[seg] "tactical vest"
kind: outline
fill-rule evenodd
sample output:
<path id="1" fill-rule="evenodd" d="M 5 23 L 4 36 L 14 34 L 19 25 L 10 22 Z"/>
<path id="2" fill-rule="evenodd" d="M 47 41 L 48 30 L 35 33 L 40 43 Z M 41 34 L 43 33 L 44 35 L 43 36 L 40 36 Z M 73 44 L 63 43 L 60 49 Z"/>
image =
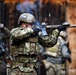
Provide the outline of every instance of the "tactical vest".
<path id="1" fill-rule="evenodd" d="M 41 50 L 41 45 L 39 45 L 39 43 L 37 43 L 37 39 L 36 38 L 32 38 L 27 40 L 27 42 L 25 42 L 19 45 L 19 46 L 14 46 L 14 45 L 13 46 L 11 45 L 11 49 L 10 49 L 10 52 L 13 57 L 13 63 L 12 63 L 12 68 L 14 68 L 18 66 L 20 68 L 20 70 L 27 69 L 27 68 L 30 68 L 30 70 L 29 71 L 33 70 L 34 65 L 35 67 L 37 67 L 36 61 L 37 62 L 37 55 L 38 55 L 40 49 Z M 25 72 L 27 72 L 27 70 L 24 70 Z M 26 68 L 26 67 L 28 67 Z M 11 40 L 12 41 L 12 40 Z M 12 43 L 12 42 L 11 42 Z"/>
<path id="2" fill-rule="evenodd" d="M 48 54 L 54 57 L 57 57 L 61 55 L 61 49 L 60 44 L 65 41 L 64 40 L 62 37 L 58 37 L 58 40 L 56 44 L 52 47 L 46 48 L 47 54 Z"/>

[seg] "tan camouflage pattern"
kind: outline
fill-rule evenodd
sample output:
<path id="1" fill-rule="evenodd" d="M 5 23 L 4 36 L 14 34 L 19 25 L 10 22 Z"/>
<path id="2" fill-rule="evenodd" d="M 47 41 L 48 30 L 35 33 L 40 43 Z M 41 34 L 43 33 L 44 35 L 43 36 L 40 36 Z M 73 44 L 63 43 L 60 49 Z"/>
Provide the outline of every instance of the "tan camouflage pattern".
<path id="1" fill-rule="evenodd" d="M 34 71 L 30 73 L 31 72 L 25 73 L 27 72 L 22 72 L 18 69 L 20 68 L 17 68 L 13 69 L 10 73 L 10 75 L 37 75 L 35 69 Z"/>
<path id="2" fill-rule="evenodd" d="M 39 52 L 39 44 L 37 43 L 33 43 L 27 42 L 19 46 L 11 46 L 11 50 L 9 51 L 11 51 L 11 55 L 24 54 L 29 55 L 27 54 L 33 55 L 31 54 L 36 54 L 36 56 Z"/>
<path id="3" fill-rule="evenodd" d="M 22 67 L 24 63 L 29 67 L 32 67 L 33 70 L 33 66 L 36 66 L 37 58 L 36 57 L 39 52 L 40 48 L 39 50 L 39 44 L 37 43 L 33 43 L 27 42 L 22 45 L 18 46 L 11 46 L 11 48 L 10 52 L 14 59 L 12 64 L 12 68 L 17 67 L 15 66 L 20 66 L 21 63 Z M 25 56 L 18 56 L 18 54 L 27 55 Z M 30 57 L 33 55 L 36 55 L 34 57 Z M 29 55 L 30 55 L 30 56 L 29 57 Z M 30 69 L 31 69 L 32 68 L 30 68 Z"/>
<path id="4" fill-rule="evenodd" d="M 40 46 L 39 43 L 36 42 L 39 42 L 36 40 L 37 38 L 35 38 L 35 40 L 32 38 L 32 40 L 29 39 L 29 40 L 27 40 L 27 42 L 25 42 L 18 46 L 12 46 L 12 42 L 14 41 L 12 40 L 12 36 L 10 40 L 11 41 L 10 46 L 11 49 L 10 49 L 10 52 L 13 57 L 13 62 L 12 62 L 12 69 L 17 67 L 19 68 L 19 70 L 24 72 L 31 72 L 31 71 L 34 71 L 33 67 L 35 66 L 35 67 L 37 67 L 36 61 L 37 62 L 37 58 L 36 58 L 37 54 L 39 53 L 40 47 L 39 47 Z M 11 31 L 14 37 L 14 34 L 15 34 L 15 38 L 18 35 L 18 36 L 21 36 L 21 37 L 18 38 L 22 38 L 22 36 L 21 36 L 22 34 L 18 34 L 19 32 L 18 28 L 16 28 L 16 30 L 14 30 L 14 29 Z M 19 54 L 24 56 L 18 56 Z M 32 57 L 32 55 L 35 55 Z M 26 66 L 23 66 L 23 65 L 26 65 Z M 17 33 L 15 34 L 15 32 Z M 29 41 L 31 41 L 30 43 Z M 25 57 L 24 55 L 26 55 Z M 18 31 L 17 30 L 18 30 Z M 18 33 L 17 32 L 18 32 Z M 27 35 L 28 36 L 28 35 Z M 26 67 L 27 66 L 27 67 Z M 30 74 L 29 75 L 30 75 Z"/>
<path id="5" fill-rule="evenodd" d="M 59 33 L 58 29 L 54 29 L 53 31 L 50 30 L 48 34 L 50 36 L 45 37 L 41 36 L 41 35 L 40 33 L 40 38 L 38 40 L 40 44 L 44 47 L 52 47 L 56 44 L 58 37 Z"/>
<path id="6" fill-rule="evenodd" d="M 29 37 L 31 33 L 32 34 L 34 31 L 30 28 L 25 29 L 21 27 L 17 27 L 19 28 L 12 29 L 11 32 L 12 38 L 15 38 L 13 37 L 21 39 L 24 37 Z"/>
<path id="7" fill-rule="evenodd" d="M 11 50 L 10 48 L 10 52 L 13 57 L 13 59 L 12 68 L 13 70 L 16 70 L 14 69 L 13 69 L 13 68 L 19 67 L 18 68 L 20 73 L 22 71 L 26 73 L 28 72 L 34 71 L 33 67 L 35 67 L 33 66 L 37 67 L 37 63 L 35 62 L 37 62 L 37 58 L 36 57 L 40 50 L 41 50 L 41 46 L 38 42 L 38 37 L 34 38 L 30 38 L 27 40 L 25 40 L 27 41 L 23 43 L 18 46 L 16 46 L 12 45 L 12 43 L 15 36 L 15 40 L 16 38 L 21 39 L 24 37 L 26 38 L 26 37 L 30 36 L 31 33 L 27 30 L 27 31 L 20 28 L 16 28 L 11 31 L 12 35 L 11 39 L 9 40 L 11 41 L 10 46 Z M 58 38 L 56 38 L 58 35 L 58 31 L 55 30 L 53 33 L 52 38 L 53 36 L 52 40 L 49 39 L 52 44 L 52 42 L 51 41 Z M 34 57 L 30 56 L 32 55 L 36 55 Z M 22 31 L 22 33 L 18 33 L 21 31 Z M 44 43 L 44 42 L 45 41 L 41 42 Z M 29 74 L 29 75 L 33 75 L 31 74 Z M 23 56 L 18 56 L 21 55 Z M 16 75 L 18 74 L 13 74 Z M 26 36 L 25 34 L 26 32 Z M 47 41 L 46 43 L 48 43 Z M 49 45 L 51 45 L 50 43 Z M 24 65 L 25 63 L 25 67 Z M 24 74 L 26 75 L 28 75 L 26 74 Z"/>
<path id="8" fill-rule="evenodd" d="M 50 55 L 56 57 L 60 55 L 61 55 L 60 48 L 61 50 L 60 44 L 65 41 L 61 36 L 59 36 L 56 44 L 52 47 L 46 48 L 46 53 L 50 52 L 49 53 Z M 53 55 L 54 52 L 55 55 Z"/>
<path id="9" fill-rule="evenodd" d="M 57 42 L 53 47 L 47 48 L 46 49 L 46 53 L 50 52 L 49 53 L 50 55 L 56 57 L 58 56 L 59 48 L 59 42 Z"/>

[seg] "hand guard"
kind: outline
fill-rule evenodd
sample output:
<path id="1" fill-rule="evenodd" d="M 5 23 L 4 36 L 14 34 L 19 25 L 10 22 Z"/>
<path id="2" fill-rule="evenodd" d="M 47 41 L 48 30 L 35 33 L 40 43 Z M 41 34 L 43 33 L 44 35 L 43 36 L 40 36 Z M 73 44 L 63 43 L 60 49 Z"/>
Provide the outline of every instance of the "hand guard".
<path id="1" fill-rule="evenodd" d="M 67 28 L 71 25 L 67 22 L 64 22 L 61 27 L 60 25 L 58 28 L 59 31 L 66 30 L 66 28 Z"/>

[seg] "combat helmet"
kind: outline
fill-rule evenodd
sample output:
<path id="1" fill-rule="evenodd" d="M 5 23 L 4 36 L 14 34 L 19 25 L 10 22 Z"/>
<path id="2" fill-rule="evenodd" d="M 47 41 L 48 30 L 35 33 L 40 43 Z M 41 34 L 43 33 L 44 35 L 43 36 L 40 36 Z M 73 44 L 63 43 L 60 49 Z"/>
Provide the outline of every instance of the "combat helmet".
<path id="1" fill-rule="evenodd" d="M 18 20 L 18 24 L 20 24 L 21 20 L 22 21 L 26 23 L 35 23 L 35 18 L 32 14 L 28 13 L 25 13 L 21 14 Z"/>

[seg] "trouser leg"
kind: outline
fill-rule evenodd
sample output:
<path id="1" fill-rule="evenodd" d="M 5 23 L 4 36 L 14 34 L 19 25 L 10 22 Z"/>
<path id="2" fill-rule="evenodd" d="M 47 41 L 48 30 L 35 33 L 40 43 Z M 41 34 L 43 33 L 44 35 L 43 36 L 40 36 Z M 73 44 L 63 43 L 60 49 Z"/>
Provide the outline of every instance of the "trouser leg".
<path id="1" fill-rule="evenodd" d="M 6 75 L 6 65 L 4 61 L 0 61 L 0 75 Z"/>

